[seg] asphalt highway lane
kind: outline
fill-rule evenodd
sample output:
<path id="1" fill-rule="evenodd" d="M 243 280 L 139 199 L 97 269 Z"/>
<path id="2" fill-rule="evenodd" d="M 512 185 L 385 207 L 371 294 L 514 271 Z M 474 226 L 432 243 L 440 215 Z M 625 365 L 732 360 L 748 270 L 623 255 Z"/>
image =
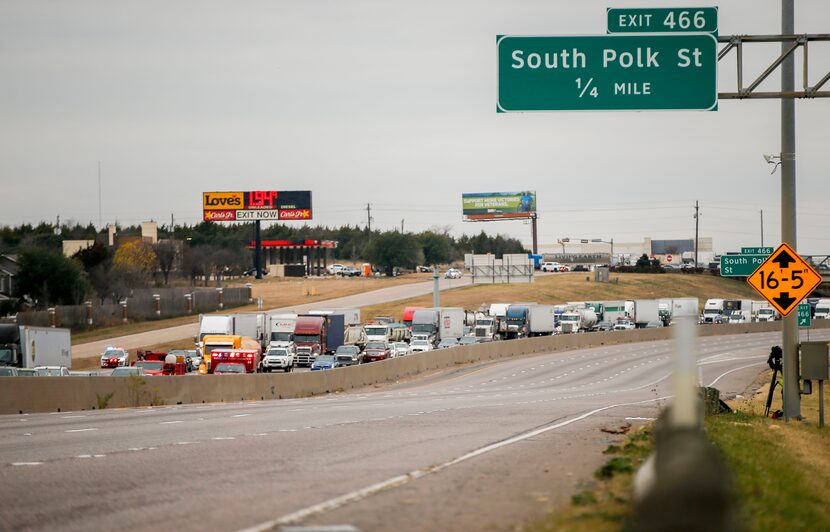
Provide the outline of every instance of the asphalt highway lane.
<path id="1" fill-rule="evenodd" d="M 493 528 L 508 527 L 499 509 L 522 513 L 522 501 L 494 494 L 516 491 L 539 475 L 538 466 L 560 453 L 568 462 L 550 465 L 549 482 L 568 491 L 585 468 L 576 467 L 592 449 L 573 444 L 600 423 L 621 424 L 627 418 L 654 417 L 659 406 L 669 403 L 673 346 L 670 340 L 531 356 L 451 370 L 393 385 L 352 393 L 290 400 L 112 410 L 0 417 L 0 498 L 14 503 L 0 506 L 0 529 L 104 530 L 113 528 L 179 530 L 269 528 L 287 522 L 314 523 L 351 523 L 363 530 L 402 530 L 480 528 L 483 514 Z M 776 332 L 699 339 L 699 367 L 703 384 L 716 383 L 725 395 L 741 394 L 763 368 L 771 345 L 781 340 Z M 469 476 L 492 470 L 499 473 L 470 485 Z M 815 339 L 830 339 L 830 331 L 811 334 Z M 472 489 L 463 499 L 456 495 Z"/>

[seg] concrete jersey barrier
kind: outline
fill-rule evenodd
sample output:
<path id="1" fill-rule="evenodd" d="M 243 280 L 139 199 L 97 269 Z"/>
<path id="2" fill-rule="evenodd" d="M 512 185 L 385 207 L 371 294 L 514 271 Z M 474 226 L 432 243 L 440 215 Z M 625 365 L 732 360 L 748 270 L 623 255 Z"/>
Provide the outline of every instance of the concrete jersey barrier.
<path id="1" fill-rule="evenodd" d="M 430 351 L 368 364 L 307 373 L 229 375 L 142 377 L 5 377 L 0 380 L 0 414 L 13 414 L 43 412 L 61 412 L 112 408 L 295 398 L 345 391 L 390 382 L 428 372 L 462 365 L 528 355 L 619 344 L 666 340 L 672 337 L 672 328 L 656 328 L 548 336 L 461 346 L 449 349 Z M 710 336 L 781 331 L 781 321 L 734 325 L 707 325 L 698 327 L 699 336 Z M 813 329 L 830 328 L 830 320 L 813 321 Z"/>

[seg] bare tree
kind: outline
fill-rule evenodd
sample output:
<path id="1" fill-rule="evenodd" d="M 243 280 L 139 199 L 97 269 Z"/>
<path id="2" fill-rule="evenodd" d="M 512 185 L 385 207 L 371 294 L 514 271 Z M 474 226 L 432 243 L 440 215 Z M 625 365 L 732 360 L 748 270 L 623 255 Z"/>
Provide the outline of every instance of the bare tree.
<path id="1" fill-rule="evenodd" d="M 153 246 L 157 259 L 157 265 L 163 276 L 165 285 L 168 285 L 169 275 L 174 266 L 179 255 L 179 249 L 175 242 L 168 240 L 162 240 Z"/>

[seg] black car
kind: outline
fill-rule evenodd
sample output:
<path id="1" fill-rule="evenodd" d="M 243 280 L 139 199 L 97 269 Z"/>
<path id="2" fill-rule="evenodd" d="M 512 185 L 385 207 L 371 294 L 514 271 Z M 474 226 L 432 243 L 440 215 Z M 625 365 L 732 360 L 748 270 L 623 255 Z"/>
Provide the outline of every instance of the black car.
<path id="1" fill-rule="evenodd" d="M 586 272 L 590 271 L 590 267 L 583 265 L 576 265 L 570 270 L 573 272 Z"/>

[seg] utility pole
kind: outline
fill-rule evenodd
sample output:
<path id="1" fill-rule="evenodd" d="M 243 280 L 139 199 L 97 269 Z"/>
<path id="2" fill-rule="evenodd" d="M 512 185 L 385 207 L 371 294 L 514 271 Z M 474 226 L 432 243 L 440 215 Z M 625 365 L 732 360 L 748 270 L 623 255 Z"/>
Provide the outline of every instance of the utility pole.
<path id="1" fill-rule="evenodd" d="M 699 267 L 698 260 L 698 255 L 699 223 L 699 219 L 700 215 L 699 210 L 699 203 L 696 199 L 695 208 L 695 212 L 694 216 L 695 220 L 695 249 L 694 253 L 695 259 L 695 269 Z"/>
<path id="2" fill-rule="evenodd" d="M 531 217 L 532 233 L 532 251 L 533 255 L 538 254 L 538 248 L 537 225 L 537 214 L 534 212 Z"/>
<path id="3" fill-rule="evenodd" d="M 174 225 L 174 213 L 171 212 L 171 223 L 170 227 L 171 239 Z"/>
<path id="4" fill-rule="evenodd" d="M 404 231 L 404 224 L 405 220 L 403 219 L 402 218 L 401 225 L 401 232 L 403 235 Z"/>
<path id="5" fill-rule="evenodd" d="M 764 247 L 764 232 L 763 209 L 761 209 L 760 212 L 760 220 L 761 224 L 760 229 L 761 229 L 760 234 L 761 238 L 760 245 L 762 247 Z"/>
<path id="6" fill-rule="evenodd" d="M 60 215 L 57 215 L 56 219 L 55 234 L 59 236 L 60 234 Z"/>
<path id="7" fill-rule="evenodd" d="M 367 227 L 369 232 L 371 232 L 371 223 L 372 219 L 371 214 L 371 204 L 367 202 L 367 208 L 366 206 L 367 214 Z"/>
<path id="8" fill-rule="evenodd" d="M 102 220 L 102 194 L 101 189 L 102 191 L 101 178 L 101 163 L 102 162 L 98 161 L 98 209 L 99 227 L 99 231 L 103 227 Z"/>
<path id="9" fill-rule="evenodd" d="M 781 98 L 781 151 L 780 158 L 782 174 L 781 179 L 781 233 L 782 241 L 787 243 L 797 252 L 796 202 L 795 127 L 795 113 L 794 98 Z M 797 318 L 797 313 L 793 312 L 783 320 L 782 332 L 783 362 L 783 408 L 785 420 L 792 418 L 800 419 L 800 395 L 798 349 L 799 337 Z M 794 57 L 789 53 L 781 64 L 781 92 L 786 93 L 794 91 Z M 782 0 L 781 23 L 781 35 L 794 35 L 794 0 Z M 782 55 L 790 48 L 790 44 L 781 42 Z"/>

